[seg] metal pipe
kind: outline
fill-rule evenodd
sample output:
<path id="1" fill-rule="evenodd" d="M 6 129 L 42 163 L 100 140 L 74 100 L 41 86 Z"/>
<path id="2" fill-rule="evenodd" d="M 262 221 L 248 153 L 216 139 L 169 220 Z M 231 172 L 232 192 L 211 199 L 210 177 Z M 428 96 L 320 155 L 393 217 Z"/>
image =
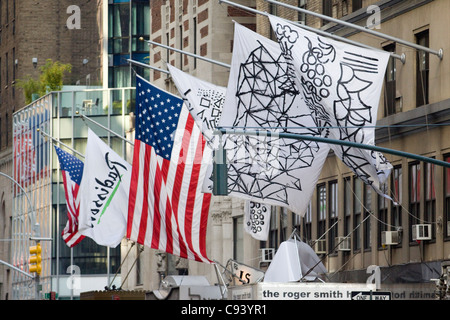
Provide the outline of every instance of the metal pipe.
<path id="1" fill-rule="evenodd" d="M 106 127 L 99 123 L 89 118 L 84 115 L 80 114 L 77 111 L 77 113 L 82 119 L 83 120 L 88 120 L 96 125 L 109 132 L 125 141 L 134 146 L 134 142 L 131 141 L 125 138 L 119 134 Z"/>
<path id="2" fill-rule="evenodd" d="M 343 37 L 335 35 L 325 31 L 308 26 L 291 21 L 286 20 L 286 21 L 306 30 L 310 31 L 335 40 L 347 43 L 353 45 L 373 50 L 380 50 L 380 49 L 372 47 L 368 45 Z M 227 4 L 253 13 L 262 15 L 268 17 L 269 15 L 268 13 L 264 12 L 251 8 L 226 0 L 219 0 L 219 3 L 223 2 Z M 400 55 L 390 52 L 391 57 L 395 58 L 399 60 L 404 64 L 406 60 L 406 55 L 404 54 Z M 280 18 L 284 20 L 286 19 Z"/>
<path id="3" fill-rule="evenodd" d="M 442 48 L 437 51 L 430 48 L 419 45 L 405 40 L 388 35 L 382 33 L 377 31 L 344 21 L 311 11 L 301 8 L 297 7 L 287 4 L 272 0 L 264 0 L 270 3 L 278 5 L 298 11 L 307 14 L 318 17 L 322 19 L 352 28 L 369 34 L 402 44 L 406 46 L 438 56 L 441 61 L 443 57 L 443 50 Z"/>
<path id="4" fill-rule="evenodd" d="M 37 130 L 39 133 L 52 140 L 52 141 L 60 144 L 74 153 L 75 153 L 80 156 L 80 157 L 85 158 L 85 156 L 76 150 L 70 147 L 59 140 L 55 138 L 54 138 L 48 134 L 46 132 L 42 131 L 38 128 Z"/>
<path id="5" fill-rule="evenodd" d="M 231 134 L 261 136 L 259 135 L 275 136 L 279 138 L 284 138 L 298 140 L 303 140 L 312 141 L 358 148 L 380 152 L 395 155 L 429 163 L 441 166 L 446 168 L 450 168 L 450 162 L 443 161 L 406 152 L 386 148 L 373 145 L 369 145 L 353 142 L 313 136 L 302 135 L 298 134 L 271 132 L 267 130 L 241 130 L 231 129 L 217 128 L 214 132 L 215 135 Z"/>
<path id="6" fill-rule="evenodd" d="M 191 53 L 178 49 L 150 40 L 146 40 L 141 37 L 140 39 L 141 41 L 145 41 L 149 44 L 151 44 L 159 46 L 164 48 L 170 50 L 183 54 L 194 57 L 198 59 L 202 60 L 230 69 L 231 65 L 218 61 L 211 59 L 195 54 Z"/>
<path id="7" fill-rule="evenodd" d="M 166 74 L 170 74 L 170 72 L 166 70 L 161 69 L 150 65 L 148 64 L 142 63 L 134 60 L 128 59 L 127 60 L 128 62 L 139 66 L 152 69 Z"/>
<path id="8" fill-rule="evenodd" d="M 0 260 L 0 264 L 3 264 L 15 270 L 16 271 L 17 271 L 33 279 L 36 277 L 31 274 L 29 274 L 19 268 L 16 267 L 2 260 Z"/>

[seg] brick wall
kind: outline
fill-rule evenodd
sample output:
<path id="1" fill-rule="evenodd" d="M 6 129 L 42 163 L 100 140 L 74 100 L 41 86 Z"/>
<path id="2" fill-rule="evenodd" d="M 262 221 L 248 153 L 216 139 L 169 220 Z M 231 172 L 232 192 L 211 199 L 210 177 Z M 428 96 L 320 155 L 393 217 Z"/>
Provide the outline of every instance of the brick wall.
<path id="1" fill-rule="evenodd" d="M 6 8 L 6 1 L 0 1 L 1 11 L 0 24 L 1 28 L 0 61 L 0 150 L 12 146 L 6 139 L 11 139 L 11 134 L 6 134 L 6 129 L 10 133 L 12 129 L 12 114 L 24 106 L 25 102 L 20 88 L 13 86 L 15 79 L 25 79 L 29 74 L 37 80 L 39 73 L 39 69 L 48 59 L 72 64 L 72 73 L 67 75 L 65 84 L 74 84 L 79 79 L 81 84 L 86 84 L 86 75 L 90 75 L 91 84 L 100 84 L 101 80 L 101 9 L 102 0 L 86 1 L 79 5 L 81 29 L 67 29 L 67 20 L 73 13 L 67 13 L 67 8 L 75 2 L 71 0 L 49 0 L 43 1 L 24 0 L 15 2 L 15 11 L 11 0 Z M 38 58 L 38 64 L 36 68 L 32 64 L 33 57 Z M 83 59 L 89 59 L 88 64 L 83 64 Z"/>

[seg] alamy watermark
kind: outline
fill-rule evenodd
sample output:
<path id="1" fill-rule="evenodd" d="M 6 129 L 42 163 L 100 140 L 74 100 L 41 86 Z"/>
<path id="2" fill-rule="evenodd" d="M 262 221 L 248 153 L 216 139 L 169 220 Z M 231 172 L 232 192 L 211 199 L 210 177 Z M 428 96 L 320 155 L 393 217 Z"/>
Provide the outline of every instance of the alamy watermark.
<path id="1" fill-rule="evenodd" d="M 68 5 L 66 12 L 70 15 L 66 21 L 66 25 L 69 30 L 77 29 L 81 29 L 81 10 L 79 6 L 75 5 L 70 5 L 69 7 Z"/>
<path id="2" fill-rule="evenodd" d="M 380 29 L 381 27 L 381 10 L 379 6 L 375 5 L 371 5 L 367 7 L 366 13 L 371 15 L 367 18 L 366 23 L 366 27 L 369 29 Z"/>

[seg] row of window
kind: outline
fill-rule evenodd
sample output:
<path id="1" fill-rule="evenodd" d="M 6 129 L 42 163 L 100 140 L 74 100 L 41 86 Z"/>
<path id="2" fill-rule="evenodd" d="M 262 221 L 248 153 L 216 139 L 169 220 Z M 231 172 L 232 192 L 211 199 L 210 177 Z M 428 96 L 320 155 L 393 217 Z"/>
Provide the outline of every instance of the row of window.
<path id="1" fill-rule="evenodd" d="M 406 179 L 404 169 L 401 165 L 395 166 L 388 181 L 382 186 L 383 190 L 392 200 L 377 194 L 371 187 L 366 185 L 357 177 L 345 177 L 342 181 L 344 185 L 340 188 L 337 180 L 319 184 L 316 190 L 315 203 L 311 203 L 304 217 L 292 213 L 291 217 L 285 208 L 276 208 L 272 211 L 271 224 L 268 240 L 261 243 L 261 248 L 277 248 L 281 242 L 287 240 L 295 229 L 304 242 L 313 243 L 319 239 L 327 241 L 327 251 L 331 253 L 336 252 L 339 244 L 336 239 L 340 237 L 349 237 L 351 241 L 351 251 L 356 252 L 363 250 L 369 250 L 373 247 L 382 248 L 382 231 L 392 231 L 403 230 L 403 244 L 400 242 L 396 247 L 401 247 L 406 241 L 410 246 L 418 243 L 412 239 L 412 226 L 419 224 L 431 224 L 431 240 L 426 243 L 434 243 L 437 235 L 437 230 L 443 233 L 445 241 L 450 239 L 450 204 L 450 168 L 443 169 L 443 187 L 435 183 L 435 165 L 430 163 L 412 162 L 408 165 Z M 436 216 L 436 207 L 437 201 L 442 201 L 443 210 L 442 225 Z M 450 163 L 450 155 L 446 155 L 443 160 Z M 407 193 L 402 189 L 407 187 Z M 371 235 L 376 231 L 376 236 Z"/>

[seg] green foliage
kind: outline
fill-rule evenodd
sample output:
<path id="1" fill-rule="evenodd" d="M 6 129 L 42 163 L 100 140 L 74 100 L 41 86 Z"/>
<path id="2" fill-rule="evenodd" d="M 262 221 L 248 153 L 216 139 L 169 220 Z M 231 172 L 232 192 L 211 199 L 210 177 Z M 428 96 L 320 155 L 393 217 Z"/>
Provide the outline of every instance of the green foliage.
<path id="1" fill-rule="evenodd" d="M 29 105 L 32 101 L 32 95 L 35 93 L 39 93 L 41 90 L 42 85 L 41 85 L 40 81 L 33 79 L 29 74 L 25 80 L 19 79 L 17 80 L 15 85 L 22 88 L 23 89 L 23 93 L 25 97 L 25 103 Z"/>
<path id="2" fill-rule="evenodd" d="M 71 72 L 72 66 L 69 64 L 63 64 L 57 61 L 55 62 L 51 59 L 47 59 L 45 65 L 40 68 L 40 73 L 39 80 L 35 80 L 29 74 L 24 80 L 20 79 L 16 80 L 16 85 L 22 88 L 25 98 L 25 103 L 28 104 L 32 102 L 32 95 L 35 94 L 42 96 L 52 91 L 58 91 L 62 89 L 63 83 L 63 79 L 65 72 Z"/>

